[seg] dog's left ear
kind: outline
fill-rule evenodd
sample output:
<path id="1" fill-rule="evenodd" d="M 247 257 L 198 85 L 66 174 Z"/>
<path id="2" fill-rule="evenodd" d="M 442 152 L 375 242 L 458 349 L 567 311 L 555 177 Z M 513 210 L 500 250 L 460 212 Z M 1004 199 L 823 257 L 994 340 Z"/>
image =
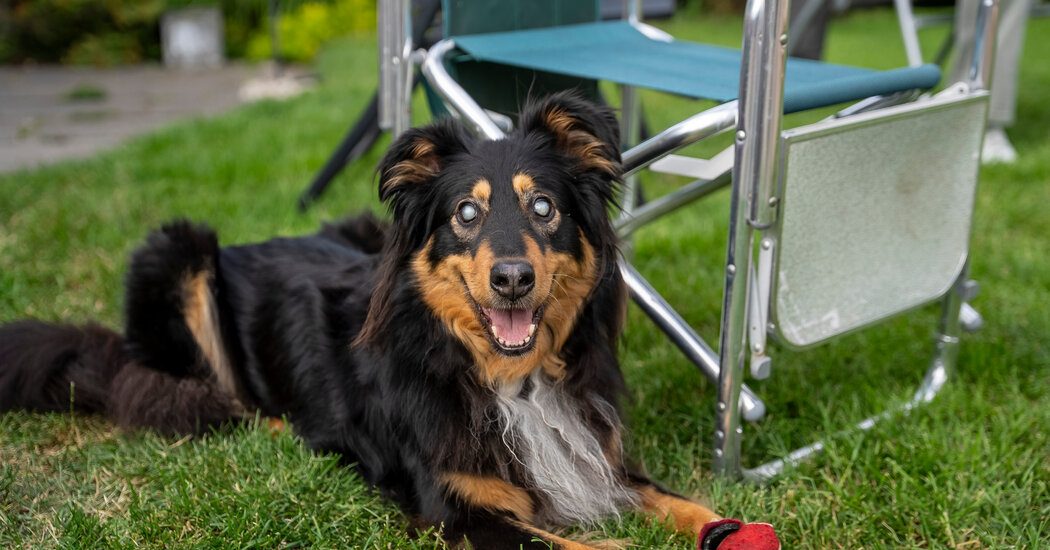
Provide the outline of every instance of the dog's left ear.
<path id="1" fill-rule="evenodd" d="M 526 107 L 520 118 L 520 127 L 525 134 L 540 132 L 551 136 L 559 152 L 575 160 L 580 170 L 596 172 L 612 180 L 618 180 L 622 173 L 619 127 L 612 109 L 589 102 L 570 92 L 562 92 L 550 96 L 539 102 Z"/>

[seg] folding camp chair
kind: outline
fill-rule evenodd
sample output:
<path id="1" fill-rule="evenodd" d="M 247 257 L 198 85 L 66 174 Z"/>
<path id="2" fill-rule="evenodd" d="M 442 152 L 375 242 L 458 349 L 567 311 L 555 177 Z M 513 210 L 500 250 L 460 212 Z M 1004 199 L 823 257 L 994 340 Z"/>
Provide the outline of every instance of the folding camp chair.
<path id="1" fill-rule="evenodd" d="M 768 375 L 767 334 L 791 348 L 805 348 L 875 323 L 897 313 L 940 300 L 944 307 L 934 359 L 919 390 L 904 409 L 933 398 L 952 371 L 958 347 L 960 306 L 969 288 L 966 265 L 979 150 L 987 103 L 986 84 L 995 14 L 994 0 L 986 0 L 979 19 L 981 41 L 969 79 L 929 98 L 918 93 L 937 85 L 940 70 L 928 65 L 881 72 L 803 60 L 785 60 L 787 0 L 748 0 L 742 51 L 677 41 L 631 17 L 625 22 L 591 23 L 464 36 L 449 35 L 426 53 L 422 73 L 449 109 L 485 137 L 499 140 L 504 134 L 491 117 L 451 75 L 446 65 L 466 59 L 649 88 L 725 102 L 686 119 L 622 154 L 627 174 L 654 166 L 694 178 L 693 182 L 677 191 L 626 212 L 615 224 L 622 237 L 664 214 L 731 183 L 731 201 L 719 353 L 715 353 L 625 259 L 620 266 L 635 302 L 719 388 L 713 465 L 719 473 L 761 478 L 776 474 L 787 463 L 820 449 L 819 443 L 795 452 L 782 460 L 751 470 L 740 469 L 741 418 L 754 421 L 764 416 L 763 402 L 742 384 L 745 361 L 757 377 Z M 682 147 L 729 129 L 735 129 L 735 147 L 707 161 L 671 155 Z M 859 101 L 829 120 L 782 132 L 781 113 Z M 863 421 L 858 428 L 869 429 L 882 415 Z M 406 103 L 390 102 L 403 118 Z M 446 0 L 446 18 L 455 12 Z"/>

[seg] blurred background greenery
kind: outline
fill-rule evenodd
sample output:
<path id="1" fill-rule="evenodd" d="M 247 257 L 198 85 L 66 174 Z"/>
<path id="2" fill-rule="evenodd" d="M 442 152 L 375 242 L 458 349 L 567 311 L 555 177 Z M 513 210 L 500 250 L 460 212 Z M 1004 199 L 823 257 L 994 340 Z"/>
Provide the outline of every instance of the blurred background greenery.
<path id="1" fill-rule="evenodd" d="M 0 64 L 19 63 L 61 63 L 77 65 L 113 66 L 161 59 L 160 23 L 164 13 L 189 7 L 218 6 L 222 11 L 225 23 L 226 56 L 230 58 L 264 59 L 271 56 L 268 20 L 269 0 L 15 0 L 0 3 Z M 376 18 L 376 0 L 281 0 L 278 11 L 282 58 L 289 61 L 310 61 L 323 43 L 337 36 L 374 30 Z"/>

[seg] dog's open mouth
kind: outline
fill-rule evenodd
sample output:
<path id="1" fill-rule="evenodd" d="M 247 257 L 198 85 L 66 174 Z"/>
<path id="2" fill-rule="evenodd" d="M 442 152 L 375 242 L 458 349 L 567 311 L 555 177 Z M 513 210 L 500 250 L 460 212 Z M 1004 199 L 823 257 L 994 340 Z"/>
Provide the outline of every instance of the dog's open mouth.
<path id="1" fill-rule="evenodd" d="M 526 353 L 534 347 L 536 339 L 535 337 L 542 317 L 543 306 L 533 309 L 519 309 L 511 308 L 503 309 L 480 307 L 482 321 L 490 338 L 499 351 L 508 355 L 521 355 Z"/>

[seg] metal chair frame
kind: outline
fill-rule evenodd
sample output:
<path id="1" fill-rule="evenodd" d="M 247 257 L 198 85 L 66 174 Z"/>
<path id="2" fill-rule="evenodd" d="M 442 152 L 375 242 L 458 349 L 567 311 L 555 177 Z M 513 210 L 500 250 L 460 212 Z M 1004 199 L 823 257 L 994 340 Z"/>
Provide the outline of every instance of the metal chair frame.
<path id="1" fill-rule="evenodd" d="M 749 0 L 746 8 L 739 98 L 692 116 L 624 152 L 622 159 L 629 186 L 640 169 L 656 167 L 695 177 L 694 181 L 678 190 L 640 206 L 629 208 L 613 223 L 623 239 L 645 224 L 728 185 L 731 189 L 730 214 L 718 353 L 710 347 L 623 257 L 620 261 L 621 271 L 635 302 L 718 388 L 713 460 L 716 473 L 759 480 L 774 476 L 788 466 L 824 448 L 821 441 L 794 451 L 784 458 L 752 469 L 743 468 L 740 454 L 741 420 L 755 421 L 764 417 L 765 404 L 742 383 L 749 355 L 752 374 L 760 378 L 769 373 L 769 359 L 765 355 L 766 320 L 761 298 L 769 297 L 771 282 L 759 283 L 754 248 L 765 232 L 776 230 L 779 195 L 778 182 L 788 0 Z M 505 134 L 446 70 L 445 61 L 456 48 L 453 38 L 440 41 L 427 52 L 413 51 L 404 22 L 409 21 L 407 0 L 381 1 L 381 123 L 397 132 L 407 128 L 410 117 L 408 95 L 412 64 L 421 63 L 423 75 L 447 106 L 479 135 L 495 141 Z M 933 359 L 919 388 L 911 399 L 897 408 L 861 421 L 855 428 L 868 430 L 879 420 L 931 400 L 953 373 L 958 352 L 961 308 L 973 291 L 965 265 L 942 300 L 942 312 Z M 978 43 L 968 81 L 958 91 L 963 94 L 981 94 L 986 89 L 992 61 L 996 13 L 996 0 L 983 0 L 978 19 Z M 670 154 L 685 146 L 731 129 L 736 129 L 732 158 L 727 151 L 708 161 L 686 160 Z M 847 117 L 914 100 L 919 94 L 907 92 L 864 99 L 834 116 Z M 628 136 L 632 135 L 631 121 L 637 121 L 636 94 L 628 88 L 623 99 Z M 627 0 L 628 19 L 639 25 L 637 0 Z M 630 186 L 625 196 L 635 196 Z"/>

